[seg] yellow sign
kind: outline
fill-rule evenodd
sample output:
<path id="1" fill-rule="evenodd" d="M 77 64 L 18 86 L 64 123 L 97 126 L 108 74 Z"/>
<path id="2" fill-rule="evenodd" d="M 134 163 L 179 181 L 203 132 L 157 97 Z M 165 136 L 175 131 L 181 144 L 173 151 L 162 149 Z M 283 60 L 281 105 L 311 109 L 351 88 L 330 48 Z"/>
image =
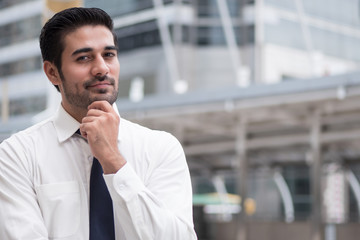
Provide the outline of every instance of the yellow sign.
<path id="1" fill-rule="evenodd" d="M 82 7 L 83 5 L 83 0 L 44 0 L 44 4 L 45 4 L 44 8 L 43 17 L 43 22 L 45 22 L 49 19 L 56 13 L 65 9 L 73 7 Z"/>
<path id="2" fill-rule="evenodd" d="M 255 200 L 251 198 L 247 198 L 244 203 L 245 211 L 248 216 L 250 216 L 254 214 L 256 210 L 256 204 Z"/>
<path id="3" fill-rule="evenodd" d="M 81 0 L 46 0 L 46 8 L 56 13 L 67 8 L 75 7 L 79 7 L 83 5 L 83 1 Z"/>

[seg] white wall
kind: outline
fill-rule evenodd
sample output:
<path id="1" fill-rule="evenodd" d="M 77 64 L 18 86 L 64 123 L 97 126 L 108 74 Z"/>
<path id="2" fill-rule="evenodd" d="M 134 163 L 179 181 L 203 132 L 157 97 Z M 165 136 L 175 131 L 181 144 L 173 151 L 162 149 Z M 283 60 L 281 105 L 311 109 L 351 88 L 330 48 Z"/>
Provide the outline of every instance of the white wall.
<path id="1" fill-rule="evenodd" d="M 296 78 L 310 78 L 338 74 L 360 70 L 360 63 L 356 63 L 351 61 L 342 60 L 334 57 L 326 56 L 319 52 L 314 52 L 310 54 L 305 51 L 269 44 L 264 46 L 264 69 L 265 83 L 275 83 L 281 81 L 283 75 L 290 76 Z"/>

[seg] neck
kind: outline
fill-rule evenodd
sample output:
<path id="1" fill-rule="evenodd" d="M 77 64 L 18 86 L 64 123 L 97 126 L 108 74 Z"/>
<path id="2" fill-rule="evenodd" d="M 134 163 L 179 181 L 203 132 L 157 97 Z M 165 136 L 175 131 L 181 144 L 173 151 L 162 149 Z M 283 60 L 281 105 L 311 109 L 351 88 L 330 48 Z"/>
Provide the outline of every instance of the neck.
<path id="1" fill-rule="evenodd" d="M 81 123 L 83 118 L 87 115 L 88 110 L 87 109 L 79 108 L 72 106 L 66 106 L 62 101 L 62 106 L 69 115 L 70 115 L 80 123 Z"/>

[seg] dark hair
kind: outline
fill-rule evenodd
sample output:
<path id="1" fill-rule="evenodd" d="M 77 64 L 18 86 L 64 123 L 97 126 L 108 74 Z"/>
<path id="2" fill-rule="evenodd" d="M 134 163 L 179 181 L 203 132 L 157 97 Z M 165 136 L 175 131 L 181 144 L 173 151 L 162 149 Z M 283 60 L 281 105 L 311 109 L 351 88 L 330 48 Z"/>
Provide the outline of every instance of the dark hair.
<path id="1" fill-rule="evenodd" d="M 74 8 L 69 8 L 57 13 L 50 19 L 46 23 L 43 27 L 41 31 L 39 39 L 41 52 L 43 61 L 48 61 L 52 63 L 56 66 L 59 71 L 61 71 L 61 55 L 65 48 L 64 43 L 64 39 L 66 35 L 77 30 L 79 28 L 88 25 L 94 25 L 92 26 L 101 25 L 107 27 L 112 33 L 114 37 L 114 44 L 117 45 L 117 39 L 116 35 L 113 30 L 113 22 L 110 16 L 104 11 L 98 8 L 82 8 L 76 7 Z M 59 91 L 58 85 L 54 87 Z"/>

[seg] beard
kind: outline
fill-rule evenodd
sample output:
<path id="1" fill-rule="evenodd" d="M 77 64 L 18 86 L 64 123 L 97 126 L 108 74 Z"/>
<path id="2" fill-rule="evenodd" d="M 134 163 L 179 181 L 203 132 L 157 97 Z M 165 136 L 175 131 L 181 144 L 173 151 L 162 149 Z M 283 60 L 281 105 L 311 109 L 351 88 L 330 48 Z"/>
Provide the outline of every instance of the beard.
<path id="1" fill-rule="evenodd" d="M 81 89 L 78 88 L 80 87 L 75 85 L 73 86 L 68 86 L 69 83 L 60 70 L 59 74 L 63 83 L 63 88 L 64 94 L 68 102 L 75 107 L 83 109 L 87 109 L 90 104 L 96 101 L 101 101 L 106 100 L 111 106 L 117 99 L 118 95 L 118 91 L 115 87 L 115 79 L 107 76 L 108 75 L 102 76 L 98 76 L 88 80 L 84 82 Z M 112 90 L 107 89 L 95 89 L 91 91 L 87 90 L 90 86 L 98 82 L 104 81 L 105 80 L 108 82 L 114 87 Z M 86 91 L 82 91 L 83 88 Z M 92 94 L 95 93 L 95 95 Z"/>

